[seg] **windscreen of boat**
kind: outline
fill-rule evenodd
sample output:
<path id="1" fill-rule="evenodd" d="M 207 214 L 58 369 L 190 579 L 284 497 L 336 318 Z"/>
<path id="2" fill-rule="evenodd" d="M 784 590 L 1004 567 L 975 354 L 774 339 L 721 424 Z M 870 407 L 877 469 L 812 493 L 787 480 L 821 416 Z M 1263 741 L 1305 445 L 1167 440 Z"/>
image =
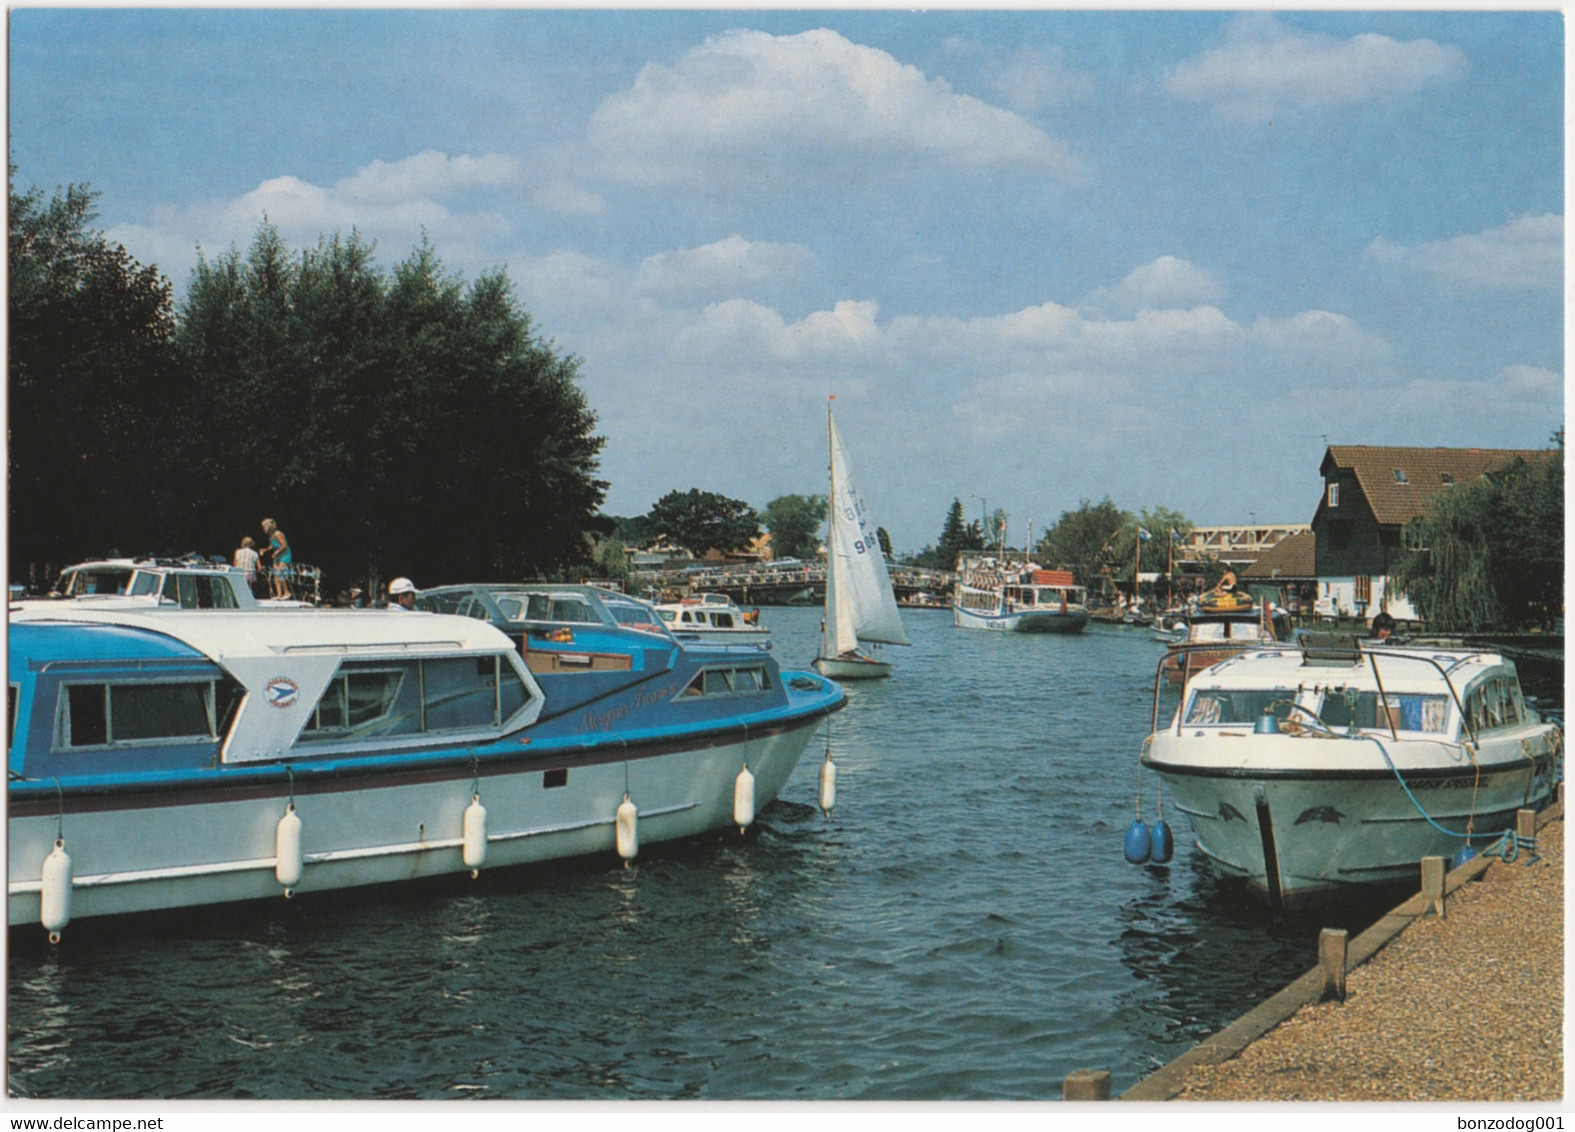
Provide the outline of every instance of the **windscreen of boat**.
<path id="1" fill-rule="evenodd" d="M 603 602 L 620 626 L 651 631 L 658 631 L 665 627 L 655 611 L 645 606 L 626 601 L 613 601 Z"/>
<path id="2" fill-rule="evenodd" d="M 1331 728 L 1388 729 L 1391 723 L 1398 730 L 1432 733 L 1444 733 L 1449 717 L 1449 698 L 1442 694 L 1390 693 L 1381 700 L 1377 692 L 1350 688 L 1325 689 L 1318 711 L 1319 718 Z M 1384 717 L 1381 710 L 1386 703 L 1389 710 L 1389 719 Z"/>
<path id="3" fill-rule="evenodd" d="M 366 739 L 497 728 L 518 714 L 529 702 L 530 692 L 515 670 L 498 655 L 475 657 L 385 661 L 344 661 L 325 689 L 297 742 L 304 744 L 362 741 Z"/>
<path id="4" fill-rule="evenodd" d="M 60 588 L 63 595 L 75 597 L 89 595 L 125 593 L 132 576 L 131 570 L 125 567 L 107 567 L 96 569 L 83 569 L 67 572 Z"/>
<path id="5" fill-rule="evenodd" d="M 1256 621 L 1240 620 L 1236 621 L 1200 621 L 1193 624 L 1189 638 L 1194 641 L 1222 641 L 1226 640 L 1255 642 L 1269 639 Z"/>
<path id="6" fill-rule="evenodd" d="M 1195 690 L 1189 700 L 1184 720 L 1187 725 L 1252 724 L 1266 711 L 1272 711 L 1278 719 L 1286 719 L 1296 698 L 1295 689 L 1233 689 L 1208 688 Z"/>
<path id="7" fill-rule="evenodd" d="M 494 598 L 501 612 L 511 621 L 527 621 L 584 624 L 601 624 L 603 620 L 596 609 L 585 596 L 570 592 L 530 591 L 494 594 Z"/>

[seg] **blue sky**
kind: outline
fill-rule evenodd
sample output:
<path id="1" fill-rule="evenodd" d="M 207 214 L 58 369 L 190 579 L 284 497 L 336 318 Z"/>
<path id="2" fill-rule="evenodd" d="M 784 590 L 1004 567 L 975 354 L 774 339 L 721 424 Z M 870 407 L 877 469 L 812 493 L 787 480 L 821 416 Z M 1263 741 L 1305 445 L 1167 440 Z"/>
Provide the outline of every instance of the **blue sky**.
<path id="1" fill-rule="evenodd" d="M 951 501 L 1009 511 L 1014 542 L 1087 499 L 1180 510 L 1196 523 L 1308 522 L 1318 501 L 1317 464 L 1327 443 L 1542 447 L 1563 419 L 1563 20 L 1561 12 L 1231 12 L 400 10 L 12 9 L 9 69 L 11 152 L 20 185 L 91 184 L 107 234 L 184 286 L 197 254 L 247 246 L 264 213 L 297 248 L 356 227 L 392 264 L 427 234 L 449 268 L 467 277 L 505 266 L 541 334 L 582 359 L 583 387 L 600 418 L 610 514 L 641 514 L 666 491 L 696 487 L 752 502 L 826 490 L 825 404 L 829 393 L 873 514 L 903 551 L 935 541 Z"/>

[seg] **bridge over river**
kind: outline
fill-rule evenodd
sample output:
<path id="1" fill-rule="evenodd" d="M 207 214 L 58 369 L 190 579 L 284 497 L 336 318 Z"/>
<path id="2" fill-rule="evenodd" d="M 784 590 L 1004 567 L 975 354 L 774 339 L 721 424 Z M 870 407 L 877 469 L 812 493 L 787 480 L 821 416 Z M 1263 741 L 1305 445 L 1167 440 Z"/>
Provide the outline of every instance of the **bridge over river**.
<path id="1" fill-rule="evenodd" d="M 671 600 L 702 592 L 724 593 L 741 605 L 817 605 L 825 600 L 825 567 L 823 563 L 806 563 L 787 567 L 766 565 L 699 568 L 671 571 L 640 571 L 631 576 L 631 587 L 635 593 Z M 948 571 L 893 565 L 889 567 L 897 602 L 912 605 L 949 605 L 955 575 Z"/>

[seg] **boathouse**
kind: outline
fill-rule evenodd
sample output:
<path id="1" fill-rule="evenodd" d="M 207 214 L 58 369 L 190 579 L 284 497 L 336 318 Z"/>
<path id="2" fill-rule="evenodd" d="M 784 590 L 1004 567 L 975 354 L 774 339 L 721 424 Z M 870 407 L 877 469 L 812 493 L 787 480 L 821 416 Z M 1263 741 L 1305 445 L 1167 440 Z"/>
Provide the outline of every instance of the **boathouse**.
<path id="1" fill-rule="evenodd" d="M 1241 572 L 1241 583 L 1257 597 L 1274 601 L 1290 612 L 1293 617 L 1312 614 L 1319 589 L 1315 552 L 1316 538 L 1309 529 L 1284 537 Z"/>
<path id="2" fill-rule="evenodd" d="M 1337 445 L 1327 448 L 1320 467 L 1324 490 L 1312 522 L 1317 583 L 1316 613 L 1325 617 L 1359 617 L 1368 620 L 1384 609 L 1399 621 L 1417 621 L 1417 614 L 1404 594 L 1390 588 L 1388 577 L 1403 555 L 1402 532 L 1405 524 L 1425 513 L 1440 494 L 1517 462 L 1543 458 L 1548 451 L 1475 448 L 1437 448 Z"/>

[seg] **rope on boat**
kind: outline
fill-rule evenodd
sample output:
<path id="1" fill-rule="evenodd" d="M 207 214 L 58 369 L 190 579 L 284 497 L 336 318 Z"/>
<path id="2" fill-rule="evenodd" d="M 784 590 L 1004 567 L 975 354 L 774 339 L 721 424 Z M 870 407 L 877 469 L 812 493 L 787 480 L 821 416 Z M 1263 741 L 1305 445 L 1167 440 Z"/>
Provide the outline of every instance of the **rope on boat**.
<path id="1" fill-rule="evenodd" d="M 1421 816 L 1434 828 L 1445 835 L 1463 839 L 1468 842 L 1475 837 L 1488 837 L 1490 834 L 1477 834 L 1473 832 L 1475 803 L 1477 791 L 1474 784 L 1473 791 L 1473 811 L 1467 822 L 1467 830 L 1463 832 L 1446 829 L 1431 817 L 1421 805 L 1390 757 L 1382 742 L 1373 737 L 1362 736 L 1377 745 L 1386 764 L 1394 775 L 1408 798 Z M 1471 755 L 1473 762 L 1476 766 L 1478 782 L 1480 778 L 1480 766 L 1473 751 Z M 1503 832 L 1492 835 L 1499 840 L 1507 835 Z"/>

